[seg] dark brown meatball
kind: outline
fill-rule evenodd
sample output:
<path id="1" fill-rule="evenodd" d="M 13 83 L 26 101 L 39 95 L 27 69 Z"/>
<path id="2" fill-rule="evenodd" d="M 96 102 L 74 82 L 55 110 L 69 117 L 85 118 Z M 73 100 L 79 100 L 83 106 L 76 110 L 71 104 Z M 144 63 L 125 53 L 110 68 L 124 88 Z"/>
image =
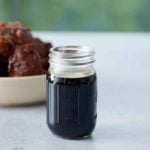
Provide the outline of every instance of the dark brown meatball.
<path id="1" fill-rule="evenodd" d="M 42 41 L 38 38 L 34 38 L 33 40 L 33 44 L 36 45 L 36 48 L 41 57 L 47 57 L 49 53 L 49 49 L 53 46 L 52 45 L 51 43 L 46 43 Z"/>
<path id="2" fill-rule="evenodd" d="M 36 75 L 43 74 L 45 73 L 42 67 L 42 65 L 40 61 L 40 57 L 38 53 L 35 50 L 35 46 L 32 44 L 25 44 L 27 45 L 17 46 L 15 49 L 13 54 L 9 59 L 9 75 L 12 76 L 25 76 Z"/>
<path id="3" fill-rule="evenodd" d="M 8 72 L 8 62 L 5 62 L 0 60 L 0 77 L 4 77 L 9 75 Z"/>
<path id="4" fill-rule="evenodd" d="M 7 24 L 3 23 L 0 24 L 0 35 L 3 36 L 4 36 L 15 45 L 28 43 L 32 43 L 32 37 L 30 29 L 23 26 L 22 25 L 20 22 L 11 22 Z"/>
<path id="5" fill-rule="evenodd" d="M 21 76 L 36 75 L 40 74 L 47 73 L 49 65 L 48 60 L 49 49 L 52 47 L 52 43 L 46 43 L 42 41 L 38 38 L 34 38 L 31 33 L 31 31 L 29 28 L 25 27 L 19 22 L 12 22 L 8 23 L 2 22 L 0 24 L 0 76 L 6 75 L 13 76 Z"/>
<path id="6" fill-rule="evenodd" d="M 11 45 L 7 40 L 5 37 L 1 36 L 0 37 L 0 60 L 4 62 L 7 62 L 9 55 L 10 57 L 12 47 L 11 46 Z"/>
<path id="7" fill-rule="evenodd" d="M 12 50 L 11 44 L 6 40 L 7 39 L 1 36 L 0 37 L 0 76 L 8 76 L 8 59 L 11 53 L 11 48 Z"/>
<path id="8" fill-rule="evenodd" d="M 43 42 L 38 38 L 34 38 L 33 41 L 34 46 L 35 44 L 36 50 L 38 53 L 39 53 L 41 62 L 44 69 L 47 70 L 48 70 L 49 65 L 48 61 L 49 57 L 48 58 L 49 50 L 52 46 L 52 44 L 51 43 L 47 43 Z"/>

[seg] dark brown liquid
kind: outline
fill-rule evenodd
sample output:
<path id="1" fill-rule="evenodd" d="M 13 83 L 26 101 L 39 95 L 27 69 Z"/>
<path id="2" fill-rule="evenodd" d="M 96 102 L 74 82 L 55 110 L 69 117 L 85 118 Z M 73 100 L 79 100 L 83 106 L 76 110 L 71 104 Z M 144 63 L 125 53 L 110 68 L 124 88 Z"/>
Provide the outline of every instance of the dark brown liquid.
<path id="1" fill-rule="evenodd" d="M 90 76 L 81 78 L 64 78 L 54 77 L 54 78 L 53 82 L 48 76 L 48 92 L 47 113 L 47 121 L 48 125 L 52 132 L 56 134 L 57 135 L 67 138 L 78 138 L 89 135 L 91 134 L 95 126 L 97 114 L 96 110 L 97 96 L 96 74 Z"/>

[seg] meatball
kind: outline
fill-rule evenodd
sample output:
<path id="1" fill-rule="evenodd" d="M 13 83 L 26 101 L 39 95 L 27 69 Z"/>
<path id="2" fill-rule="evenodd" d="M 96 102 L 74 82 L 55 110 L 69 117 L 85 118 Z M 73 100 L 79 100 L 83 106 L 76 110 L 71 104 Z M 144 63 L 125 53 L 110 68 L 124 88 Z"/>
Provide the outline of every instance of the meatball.
<path id="1" fill-rule="evenodd" d="M 0 60 L 0 75 L 1 77 L 5 77 L 9 75 L 8 72 L 8 62 L 5 62 Z"/>
<path id="2" fill-rule="evenodd" d="M 1 36 L 5 36 L 8 40 L 12 42 L 12 44 L 16 45 L 17 44 L 32 43 L 32 37 L 30 29 L 22 26 L 23 25 L 19 22 L 11 22 L 7 24 L 3 23 L 0 24 L 0 34 Z"/>
<path id="3" fill-rule="evenodd" d="M 41 57 L 47 57 L 49 53 L 49 49 L 53 46 L 52 45 L 51 43 L 46 43 L 42 41 L 38 38 L 34 38 L 33 40 L 33 44 L 37 45 L 36 46 L 36 48 Z"/>
<path id="4" fill-rule="evenodd" d="M 47 70 L 48 70 L 49 65 L 48 61 L 49 57 L 48 58 L 49 50 L 52 46 L 52 44 L 51 43 L 47 43 L 43 42 L 39 39 L 38 38 L 34 38 L 33 41 L 34 46 L 35 44 L 36 50 L 38 53 L 39 53 L 41 62 L 44 69 Z"/>
<path id="5" fill-rule="evenodd" d="M 7 62 L 9 56 L 10 56 L 12 48 L 11 45 L 5 37 L 1 36 L 0 37 L 0 60 L 4 62 Z"/>
<path id="6" fill-rule="evenodd" d="M 11 44 L 5 39 L 7 38 L 3 38 L 5 37 L 0 36 L 0 76 L 8 76 L 8 59 L 11 53 Z"/>
<path id="7" fill-rule="evenodd" d="M 16 21 L 17 22 L 11 22 L 7 23 L 3 22 L 0 23 L 0 76 L 6 75 L 7 76 L 25 76 L 42 74 L 47 73 L 49 65 L 48 60 L 49 49 L 52 47 L 52 43 L 46 43 L 39 39 L 40 38 L 35 38 L 33 37 L 30 29 L 26 27 L 24 27 L 21 23 Z"/>
<path id="8" fill-rule="evenodd" d="M 40 61 L 40 57 L 38 53 L 36 52 L 35 47 L 33 44 L 25 44 L 27 45 L 17 46 L 15 49 L 13 54 L 9 59 L 9 75 L 14 77 L 15 76 L 26 76 L 35 75 L 44 74 L 45 72 Z"/>

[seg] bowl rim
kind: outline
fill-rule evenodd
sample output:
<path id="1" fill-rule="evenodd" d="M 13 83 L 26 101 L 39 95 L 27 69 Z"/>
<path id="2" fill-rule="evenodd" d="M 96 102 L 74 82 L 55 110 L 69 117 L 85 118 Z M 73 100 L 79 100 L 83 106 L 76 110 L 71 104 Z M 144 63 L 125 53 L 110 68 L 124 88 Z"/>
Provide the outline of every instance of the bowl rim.
<path id="1" fill-rule="evenodd" d="M 29 80 L 34 78 L 35 79 L 46 77 L 46 74 L 41 74 L 43 75 L 38 75 L 26 76 L 12 77 L 0 77 L 0 81 L 7 80 L 7 81 L 10 80 L 25 80 L 29 79 Z"/>

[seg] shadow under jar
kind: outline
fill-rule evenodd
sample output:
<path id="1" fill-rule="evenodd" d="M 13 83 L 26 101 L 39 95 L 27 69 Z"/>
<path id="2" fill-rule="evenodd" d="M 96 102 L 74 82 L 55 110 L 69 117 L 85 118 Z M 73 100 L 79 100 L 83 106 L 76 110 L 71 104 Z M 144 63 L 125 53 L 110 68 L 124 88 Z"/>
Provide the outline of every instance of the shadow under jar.
<path id="1" fill-rule="evenodd" d="M 50 49 L 50 61 L 49 59 L 50 64 L 49 73 L 47 77 L 47 122 L 48 126 L 53 133 L 57 135 L 62 137 L 71 139 L 80 138 L 91 135 L 96 123 L 97 113 L 96 109 L 97 105 L 97 88 L 96 73 L 93 64 L 95 60 L 94 57 L 94 51 L 87 47 L 73 46 L 68 46 L 64 47 L 58 47 Z"/>

